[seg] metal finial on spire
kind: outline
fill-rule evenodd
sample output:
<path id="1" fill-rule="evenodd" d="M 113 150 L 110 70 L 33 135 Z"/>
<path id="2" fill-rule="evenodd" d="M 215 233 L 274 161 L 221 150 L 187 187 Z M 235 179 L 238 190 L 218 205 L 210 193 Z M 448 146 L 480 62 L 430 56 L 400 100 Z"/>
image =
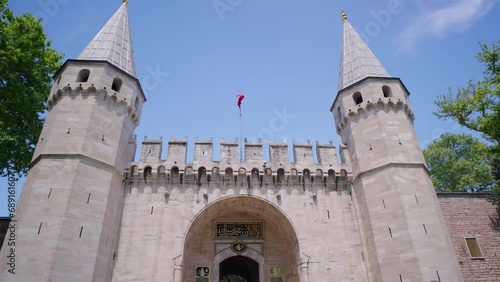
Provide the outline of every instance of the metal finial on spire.
<path id="1" fill-rule="evenodd" d="M 123 0 L 123 4 L 126 5 L 128 4 L 128 0 Z"/>
<path id="2" fill-rule="evenodd" d="M 345 12 L 343 11 L 345 10 L 341 10 L 342 14 L 342 19 L 344 22 L 347 21 L 347 16 Z"/>

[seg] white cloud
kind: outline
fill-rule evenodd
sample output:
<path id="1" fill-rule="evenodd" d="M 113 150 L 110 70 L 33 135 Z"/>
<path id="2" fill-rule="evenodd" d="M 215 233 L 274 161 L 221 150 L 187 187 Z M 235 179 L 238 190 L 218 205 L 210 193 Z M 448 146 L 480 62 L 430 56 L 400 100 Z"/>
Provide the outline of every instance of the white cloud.
<path id="1" fill-rule="evenodd" d="M 428 6 L 428 2 L 424 4 L 422 1 L 417 1 L 417 5 L 421 8 L 423 14 L 415 19 L 412 20 L 409 26 L 405 29 L 401 35 L 402 42 L 398 52 L 408 51 L 413 49 L 420 39 L 427 37 L 434 37 L 441 38 L 451 33 L 459 33 L 468 29 L 472 24 L 490 11 L 497 2 L 497 0 L 456 0 L 451 2 L 447 1 L 446 6 L 431 10 L 423 6 Z"/>

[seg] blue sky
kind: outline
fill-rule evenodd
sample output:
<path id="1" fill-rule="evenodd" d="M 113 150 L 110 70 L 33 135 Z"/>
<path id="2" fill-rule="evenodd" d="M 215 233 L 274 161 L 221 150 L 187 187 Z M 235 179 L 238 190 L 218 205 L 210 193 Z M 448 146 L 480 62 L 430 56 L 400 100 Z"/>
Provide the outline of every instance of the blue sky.
<path id="1" fill-rule="evenodd" d="M 128 5 L 138 76 L 142 82 L 148 101 L 145 105 L 140 125 L 136 131 L 140 142 L 146 134 L 150 139 L 189 136 L 191 150 L 195 137 L 205 140 L 213 138 L 216 147 L 220 139 L 231 140 L 239 136 L 239 120 L 235 94 L 242 93 L 246 96 L 243 102 L 243 136 L 254 142 L 259 137 L 277 142 L 284 140 L 303 143 L 307 140 L 340 143 L 329 109 L 336 95 L 342 33 L 341 4 L 347 13 L 349 20 L 392 76 L 400 77 L 411 93 L 410 100 L 416 116 L 415 125 L 422 147 L 445 131 L 458 132 L 462 131 L 455 123 L 438 120 L 432 113 L 435 109 L 434 101 L 438 95 L 465 85 L 469 79 L 481 79 L 482 69 L 475 56 L 479 50 L 478 42 L 496 43 L 500 38 L 500 7 L 497 0 L 374 0 L 369 1 L 301 0 L 196 0 L 154 0 L 146 1 L 130 0 Z M 68 58 L 76 58 L 122 3 L 118 0 L 41 0 L 37 1 L 10 1 L 11 8 L 18 14 L 29 12 L 43 19 L 45 30 L 54 47 Z M 285 112 L 292 118 L 273 127 L 273 120 Z M 0 189 L 0 199 L 6 199 L 4 189 Z M 0 215 L 7 214 L 1 204 Z"/>

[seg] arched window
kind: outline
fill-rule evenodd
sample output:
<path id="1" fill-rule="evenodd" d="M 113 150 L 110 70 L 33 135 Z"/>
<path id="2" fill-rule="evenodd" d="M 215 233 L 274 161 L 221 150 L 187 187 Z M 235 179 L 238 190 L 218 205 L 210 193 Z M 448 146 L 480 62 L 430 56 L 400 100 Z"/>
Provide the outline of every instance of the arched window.
<path id="1" fill-rule="evenodd" d="M 284 169 L 280 168 L 279 170 L 278 168 L 277 175 L 277 181 L 278 183 L 282 183 L 283 182 L 285 177 L 285 173 Z"/>
<path id="2" fill-rule="evenodd" d="M 144 170 L 144 179 L 147 180 L 151 179 L 152 177 L 152 168 L 148 166 L 148 168 L 147 166 Z"/>
<path id="3" fill-rule="evenodd" d="M 259 170 L 257 168 L 253 168 L 251 172 L 251 180 L 254 181 L 258 181 L 259 179 Z"/>
<path id="4" fill-rule="evenodd" d="M 187 166 L 186 168 L 185 166 L 184 175 L 184 179 L 189 180 L 194 180 L 193 168 L 191 166 Z"/>
<path id="5" fill-rule="evenodd" d="M 217 167 L 213 167 L 212 170 L 212 177 L 213 181 L 220 181 L 220 169 Z"/>
<path id="6" fill-rule="evenodd" d="M 233 172 L 232 168 L 226 168 L 225 173 L 225 181 L 229 181 L 233 180 Z"/>
<path id="7" fill-rule="evenodd" d="M 175 166 L 171 168 L 171 178 L 175 180 L 179 179 L 179 168 Z"/>
<path id="8" fill-rule="evenodd" d="M 311 175 L 309 170 L 308 169 L 304 169 L 306 170 L 303 170 L 303 182 L 305 183 L 309 183 L 311 179 Z"/>
<path id="9" fill-rule="evenodd" d="M 204 181 L 207 179 L 206 175 L 206 171 L 205 167 L 200 167 L 198 170 L 198 180 L 199 182 Z"/>
<path id="10" fill-rule="evenodd" d="M 385 98 L 394 96 L 392 94 L 391 88 L 385 85 L 382 88 L 383 94 Z"/>
<path id="11" fill-rule="evenodd" d="M 80 72 L 78 74 L 77 78 L 77 82 L 87 82 L 89 78 L 90 74 L 90 71 L 87 69 L 82 69 L 84 70 L 80 70 Z"/>
<path id="12" fill-rule="evenodd" d="M 335 180 L 335 176 L 336 174 L 334 170 L 330 169 L 328 172 L 328 180 L 326 181 L 330 182 L 334 182 Z"/>
<path id="13" fill-rule="evenodd" d="M 165 173 L 165 167 L 161 165 L 162 166 L 159 166 L 157 170 L 158 174 L 158 178 L 166 178 L 164 177 L 168 174 Z"/>
<path id="14" fill-rule="evenodd" d="M 240 180 L 240 181 L 245 179 L 246 175 L 246 169 L 244 168 L 240 168 L 238 171 L 238 180 Z"/>
<path id="15" fill-rule="evenodd" d="M 270 168 L 266 168 L 268 169 L 265 169 L 265 175 L 268 176 L 272 176 L 272 170 Z"/>
<path id="16" fill-rule="evenodd" d="M 138 167 L 136 165 L 132 165 L 134 166 L 131 166 L 130 170 L 130 174 L 132 177 L 138 175 Z"/>
<path id="17" fill-rule="evenodd" d="M 343 169 L 340 172 L 339 176 L 339 180 L 345 181 L 346 179 L 347 181 L 347 171 Z"/>
<path id="18" fill-rule="evenodd" d="M 118 79 L 120 78 L 115 78 L 113 81 L 111 89 L 114 91 L 119 92 L 122 86 L 122 80 Z"/>
<path id="19" fill-rule="evenodd" d="M 363 101 L 363 100 L 362 96 L 360 92 L 355 92 L 352 97 L 353 97 L 354 102 L 357 104 L 357 105 L 362 103 Z"/>

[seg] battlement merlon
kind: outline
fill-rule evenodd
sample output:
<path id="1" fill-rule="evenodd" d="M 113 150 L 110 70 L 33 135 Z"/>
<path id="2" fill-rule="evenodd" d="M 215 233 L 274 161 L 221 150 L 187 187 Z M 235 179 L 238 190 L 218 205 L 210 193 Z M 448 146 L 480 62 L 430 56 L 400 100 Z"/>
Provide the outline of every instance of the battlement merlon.
<path id="1" fill-rule="evenodd" d="M 303 144 L 293 142 L 293 162 L 289 162 L 289 151 L 287 142 L 276 143 L 269 141 L 269 160 L 265 160 L 263 153 L 265 149 L 261 139 L 257 142 L 250 142 L 244 140 L 245 161 L 240 161 L 239 154 L 239 140 L 230 141 L 220 140 L 220 161 L 213 161 L 213 141 L 195 140 L 193 163 L 187 163 L 188 137 L 182 139 L 169 138 L 167 160 L 161 160 L 162 146 L 162 140 L 150 140 L 146 137 L 142 144 L 142 148 L 139 161 L 133 164 L 141 170 L 145 167 L 150 167 L 154 170 L 161 166 L 168 170 L 175 166 L 182 172 L 187 166 L 196 171 L 200 168 L 204 168 L 208 171 L 217 168 L 222 171 L 230 168 L 235 172 L 242 168 L 249 172 L 256 169 L 263 173 L 267 169 L 271 169 L 273 173 L 280 169 L 284 169 L 287 173 L 293 170 L 300 172 L 307 170 L 313 173 L 319 169 L 326 173 L 331 169 L 337 173 L 343 170 L 351 174 L 351 165 L 346 145 L 339 145 L 340 152 L 338 152 L 332 142 L 323 145 L 318 142 L 314 145 L 309 141 Z M 318 162 L 314 162 L 313 146 L 315 149 Z"/>
<path id="2" fill-rule="evenodd" d="M 274 143 L 270 141 L 269 144 L 269 152 L 270 162 L 273 163 L 285 163 L 285 164 L 289 163 L 288 145 L 286 142 L 280 143 Z"/>
<path id="3" fill-rule="evenodd" d="M 245 162 L 250 163 L 256 163 L 261 165 L 264 163 L 263 148 L 263 144 L 261 139 L 260 138 L 258 142 L 248 142 L 245 138 L 244 146 L 245 158 Z"/>

